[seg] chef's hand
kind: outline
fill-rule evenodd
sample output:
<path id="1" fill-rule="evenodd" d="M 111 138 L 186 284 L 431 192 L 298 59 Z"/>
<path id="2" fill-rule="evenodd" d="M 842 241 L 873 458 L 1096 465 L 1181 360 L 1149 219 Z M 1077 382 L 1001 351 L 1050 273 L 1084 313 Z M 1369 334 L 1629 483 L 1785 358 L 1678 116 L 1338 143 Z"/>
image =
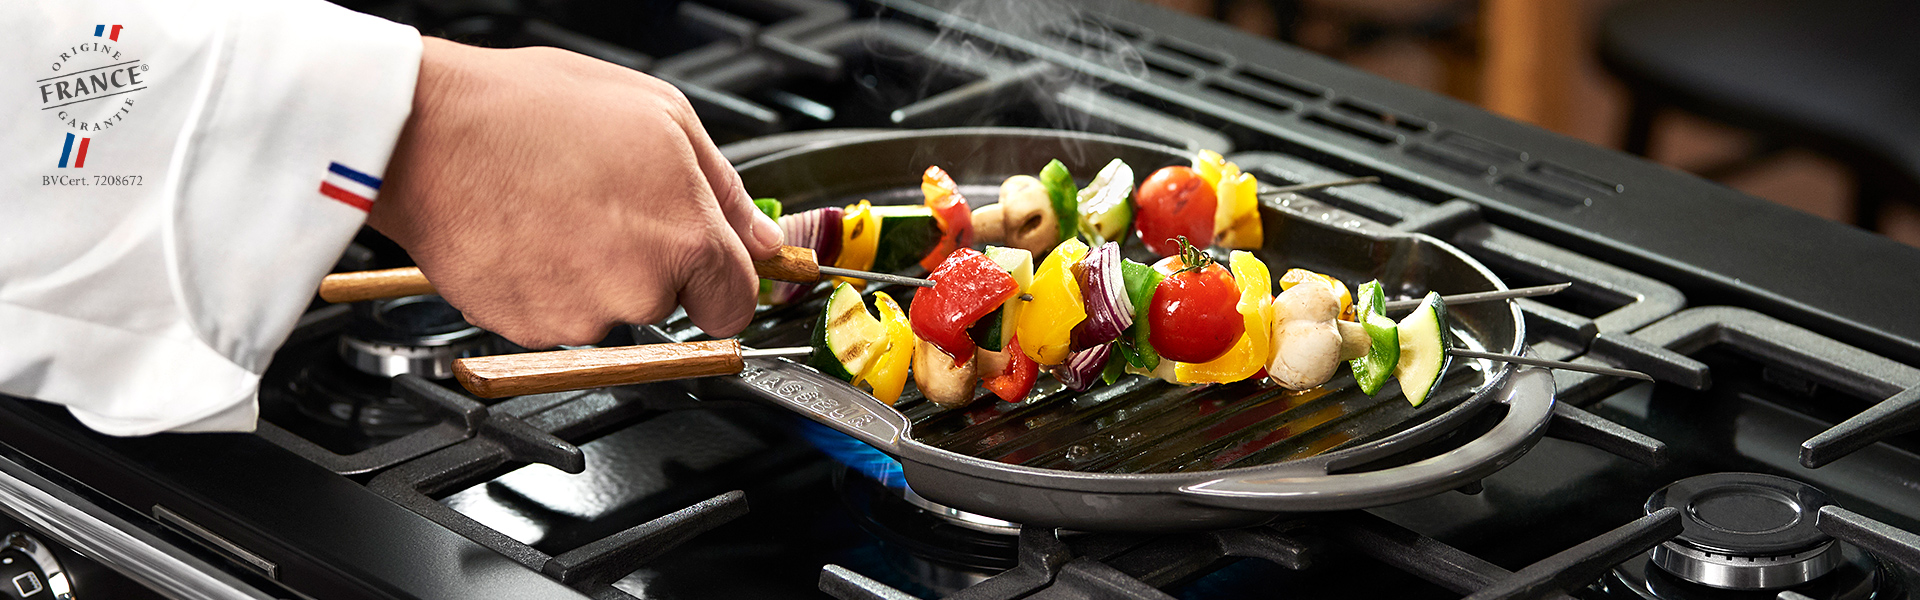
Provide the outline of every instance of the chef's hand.
<path id="1" fill-rule="evenodd" d="M 784 239 L 778 225 L 754 207 L 737 174 L 708 138 L 684 96 L 670 85 L 645 74 L 566 51 L 548 48 L 484 49 L 426 37 L 412 113 L 397 146 L 368 223 L 404 247 L 443 296 L 474 323 L 530 348 L 593 343 L 618 323 L 657 323 L 681 304 L 696 325 L 714 336 L 731 336 L 743 329 L 752 316 L 758 284 L 749 259 L 769 257 Z"/>

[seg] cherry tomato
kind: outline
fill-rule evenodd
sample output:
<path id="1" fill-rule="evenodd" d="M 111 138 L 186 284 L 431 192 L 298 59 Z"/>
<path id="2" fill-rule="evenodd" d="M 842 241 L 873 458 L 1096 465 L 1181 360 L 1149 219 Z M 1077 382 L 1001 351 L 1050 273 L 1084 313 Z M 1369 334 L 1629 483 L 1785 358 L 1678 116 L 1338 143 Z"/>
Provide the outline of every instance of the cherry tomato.
<path id="1" fill-rule="evenodd" d="M 1135 197 L 1138 210 L 1133 229 L 1148 249 L 1161 256 L 1176 256 L 1181 252 L 1177 239 L 1182 236 L 1203 247 L 1213 239 L 1216 202 L 1214 189 L 1192 168 L 1184 166 L 1170 166 L 1155 171 L 1139 187 Z"/>
<path id="2" fill-rule="evenodd" d="M 1211 361 L 1225 354 L 1245 331 L 1245 321 L 1237 309 L 1240 294 L 1229 271 L 1210 259 L 1204 259 L 1208 266 L 1195 270 L 1186 269 L 1192 256 L 1200 255 L 1197 250 L 1190 250 L 1189 258 L 1170 256 L 1156 263 L 1155 269 L 1165 275 L 1165 279 L 1156 287 L 1149 308 L 1149 342 L 1162 358 L 1187 363 L 1201 363 Z"/>

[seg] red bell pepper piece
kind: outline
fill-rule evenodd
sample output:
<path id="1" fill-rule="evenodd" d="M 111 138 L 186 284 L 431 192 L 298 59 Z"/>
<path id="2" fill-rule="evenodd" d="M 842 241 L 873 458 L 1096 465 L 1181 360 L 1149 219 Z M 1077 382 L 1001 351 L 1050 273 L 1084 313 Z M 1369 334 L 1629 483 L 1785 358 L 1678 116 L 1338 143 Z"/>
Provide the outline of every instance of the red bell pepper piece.
<path id="1" fill-rule="evenodd" d="M 931 272 L 955 250 L 972 246 L 975 240 L 969 204 L 959 192 L 953 179 L 938 166 L 931 166 L 924 172 L 922 188 L 926 206 L 932 209 L 934 218 L 942 233 L 942 238 L 933 250 L 920 261 L 921 266 Z"/>
<path id="2" fill-rule="evenodd" d="M 937 285 L 917 291 L 910 308 L 910 320 L 915 333 L 961 363 L 973 357 L 975 347 L 967 331 L 969 327 L 1020 292 L 1018 285 L 1009 274 L 983 254 L 970 248 L 960 248 L 955 251 L 928 276 Z"/>
<path id="3" fill-rule="evenodd" d="M 1038 371 L 1038 363 L 1029 357 L 1020 349 L 1017 336 L 1009 340 L 1004 349 L 1008 357 L 1004 372 L 987 377 L 984 383 L 992 392 L 1005 401 L 1016 402 L 1023 400 L 1028 394 L 1036 382 Z"/>

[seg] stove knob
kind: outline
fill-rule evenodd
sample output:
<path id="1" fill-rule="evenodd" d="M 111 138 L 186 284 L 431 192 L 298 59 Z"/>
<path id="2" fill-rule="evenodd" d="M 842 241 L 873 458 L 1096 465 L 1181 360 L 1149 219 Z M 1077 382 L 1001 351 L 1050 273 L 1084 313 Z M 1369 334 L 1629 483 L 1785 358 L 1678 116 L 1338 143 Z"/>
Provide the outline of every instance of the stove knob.
<path id="1" fill-rule="evenodd" d="M 45 600 L 72 600 L 73 596 L 71 582 L 50 548 L 25 532 L 13 532 L 0 541 L 0 599 Z"/>

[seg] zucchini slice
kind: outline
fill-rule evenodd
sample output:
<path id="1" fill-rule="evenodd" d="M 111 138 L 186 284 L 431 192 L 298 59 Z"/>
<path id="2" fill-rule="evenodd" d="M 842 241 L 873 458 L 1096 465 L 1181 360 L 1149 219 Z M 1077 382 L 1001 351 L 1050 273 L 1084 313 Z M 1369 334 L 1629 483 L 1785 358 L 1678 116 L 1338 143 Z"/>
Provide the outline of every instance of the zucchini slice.
<path id="1" fill-rule="evenodd" d="M 930 208 L 923 205 L 885 205 L 872 207 L 872 211 L 879 219 L 881 228 L 875 258 L 872 269 L 877 272 L 890 273 L 901 271 L 916 265 L 937 246 L 942 234 Z"/>
<path id="2" fill-rule="evenodd" d="M 820 318 L 816 323 L 812 337 L 813 352 L 808 362 L 824 373 L 851 382 L 855 376 L 866 372 L 877 358 L 889 348 L 884 326 L 868 309 L 861 295 L 849 284 L 843 282 L 836 285 Z"/>
<path id="3" fill-rule="evenodd" d="M 1009 274 L 1015 281 L 1021 294 L 1027 293 L 1031 286 L 1034 274 L 1033 254 L 1025 249 L 993 246 L 988 246 L 985 255 Z M 1006 341 L 1013 338 L 1027 301 L 1021 299 L 1017 295 L 1003 304 L 1002 308 L 982 320 L 995 319 L 1001 328 L 993 348 L 996 352 L 1003 347 Z"/>
<path id="4" fill-rule="evenodd" d="M 1443 302 L 1437 293 L 1430 291 L 1419 306 L 1397 324 L 1399 354 L 1394 369 L 1394 374 L 1409 402 L 1414 406 L 1420 406 L 1437 386 L 1449 363 L 1451 343 L 1447 317 Z"/>
<path id="5" fill-rule="evenodd" d="M 968 330 L 969 336 L 978 348 L 993 352 L 999 352 L 1003 350 L 1006 337 L 1011 337 L 1010 332 L 1003 338 L 1004 316 L 1006 310 L 1005 306 L 994 310 L 971 326 Z"/>

